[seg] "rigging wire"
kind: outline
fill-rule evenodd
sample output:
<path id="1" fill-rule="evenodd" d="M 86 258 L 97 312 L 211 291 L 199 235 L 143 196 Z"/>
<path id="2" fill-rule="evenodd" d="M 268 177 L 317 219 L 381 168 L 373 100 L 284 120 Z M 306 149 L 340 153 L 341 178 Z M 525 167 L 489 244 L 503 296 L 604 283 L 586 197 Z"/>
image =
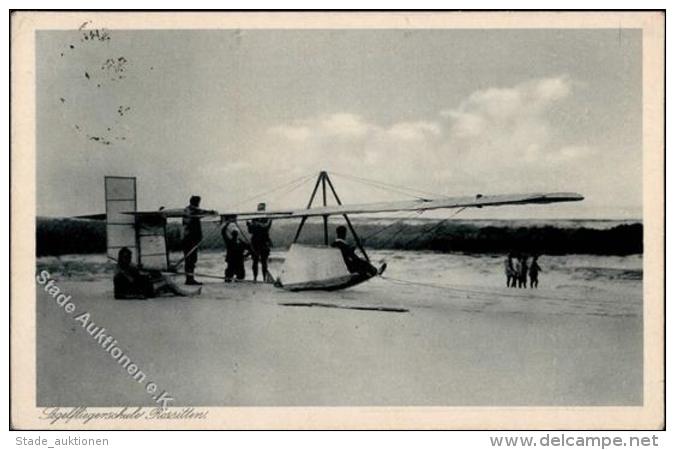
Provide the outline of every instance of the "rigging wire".
<path id="1" fill-rule="evenodd" d="M 390 187 L 391 186 L 382 185 L 376 182 L 367 181 L 355 179 L 349 176 L 337 174 L 333 174 L 342 178 L 368 186 L 388 192 L 391 192 L 408 197 L 412 197 L 419 200 L 426 200 L 426 198 L 416 194 L 406 191 L 402 189 Z"/>
<path id="2" fill-rule="evenodd" d="M 306 174 L 290 181 L 277 186 L 249 197 L 233 205 L 229 208 L 233 209 L 237 207 L 266 195 L 285 188 L 298 182 L 304 183 L 314 176 L 312 172 L 311 174 Z"/>
<path id="3" fill-rule="evenodd" d="M 307 176 L 297 181 L 295 184 L 288 186 L 285 190 L 281 190 L 275 194 L 274 193 L 268 200 L 273 200 L 280 199 L 284 197 L 289 195 L 304 185 L 309 181 L 311 176 Z"/>
<path id="4" fill-rule="evenodd" d="M 452 219 L 460 213 L 466 209 L 466 206 L 456 211 L 452 215 L 441 220 L 433 226 L 425 230 L 416 237 L 409 241 L 404 244 L 403 243 L 404 247 L 408 247 L 413 244 L 415 244 L 425 237 L 435 232 L 439 229 L 448 221 Z"/>
<path id="5" fill-rule="evenodd" d="M 419 189 L 415 189 L 371 179 L 335 172 L 330 172 L 330 174 L 345 178 L 385 190 L 389 190 L 393 192 L 401 193 L 405 195 L 425 200 L 430 196 L 435 197 L 448 197 L 444 195 Z M 418 194 L 420 194 L 426 195 L 423 197 Z"/>
<path id="6" fill-rule="evenodd" d="M 424 212 L 419 210 L 418 211 L 414 211 L 406 216 L 402 217 L 388 225 L 374 232 L 369 234 L 362 238 L 362 241 L 365 242 L 369 239 L 380 234 L 398 224 L 404 221 L 421 215 Z M 391 240 L 400 233 L 402 229 L 396 232 L 390 239 Z"/>
<path id="7" fill-rule="evenodd" d="M 371 183 L 380 185 L 384 187 L 389 187 L 394 189 L 428 195 L 443 197 L 443 195 L 437 193 L 409 187 L 404 186 L 373 179 L 371 179 L 354 175 L 331 172 L 331 174 L 335 174 L 342 177 L 351 179 L 357 181 Z"/>
<path id="8" fill-rule="evenodd" d="M 402 244 L 403 247 L 409 247 L 411 244 L 416 243 L 421 239 L 434 232 L 447 222 L 463 211 L 467 207 L 463 207 L 450 216 L 441 220 L 422 231 L 416 236 Z M 389 228 L 413 217 L 412 215 L 408 217 L 404 217 L 381 229 L 367 236 L 364 240 L 377 235 Z M 404 228 L 402 228 L 385 240 L 385 243 L 390 243 L 404 231 Z M 415 214 L 420 215 L 425 211 L 415 211 Z"/>
<path id="9" fill-rule="evenodd" d="M 283 184 L 250 197 L 232 206 L 233 208 L 242 204 L 271 193 L 277 191 L 273 198 L 282 197 L 288 195 L 296 190 L 306 183 L 309 179 L 314 177 L 313 173 L 307 175 L 301 176 Z M 412 191 L 439 196 L 438 194 L 397 186 L 391 184 L 354 176 L 331 172 L 331 174 L 385 190 L 401 193 L 421 199 L 425 198 L 405 192 L 405 190 Z M 424 237 L 440 228 L 444 223 L 467 208 L 464 207 L 455 212 L 453 215 L 440 221 L 429 228 L 423 231 L 417 236 L 403 245 L 406 246 L 417 242 Z M 373 237 L 400 223 L 417 215 L 421 215 L 424 211 L 418 210 L 413 212 L 409 216 L 401 218 L 381 229 L 368 235 L 361 240 L 364 242 Z M 188 255 L 195 251 L 199 246 L 203 242 L 209 237 L 216 232 L 221 232 L 228 222 L 225 222 L 207 232 L 200 242 L 195 245 L 174 267 L 180 266 Z M 385 242 L 390 242 L 402 232 L 404 228 L 401 228 Z"/>
<path id="10" fill-rule="evenodd" d="M 224 222 L 207 231 L 200 241 L 187 252 L 178 262 L 173 265 L 174 269 L 183 264 L 186 258 L 191 254 L 197 250 L 202 243 L 216 234 L 222 232 L 223 228 L 227 226 L 229 222 Z M 295 179 L 290 182 L 271 190 L 266 191 L 265 193 L 259 194 L 244 201 L 248 201 L 254 199 L 278 189 L 286 188 L 286 192 L 282 192 L 282 195 L 287 195 L 306 183 L 313 174 L 309 174 Z M 239 230 L 240 234 L 245 241 L 250 244 L 250 241 L 236 222 L 236 226 Z M 280 196 L 278 192 L 276 196 Z"/>

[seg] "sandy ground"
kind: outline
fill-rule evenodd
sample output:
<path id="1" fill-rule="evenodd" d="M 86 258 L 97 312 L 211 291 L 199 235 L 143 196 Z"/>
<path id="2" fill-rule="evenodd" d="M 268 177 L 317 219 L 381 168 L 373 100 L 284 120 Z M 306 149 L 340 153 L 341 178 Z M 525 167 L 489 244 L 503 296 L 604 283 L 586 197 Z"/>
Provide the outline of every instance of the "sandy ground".
<path id="1" fill-rule="evenodd" d="M 472 256 L 390 251 L 373 254 L 388 261 L 387 279 L 376 279 L 346 291 L 289 293 L 269 285 L 247 283 L 227 285 L 208 279 L 200 298 L 167 297 L 143 301 L 115 301 L 108 267 L 102 256 L 39 258 L 37 270 L 48 269 L 76 307 L 74 315 L 67 315 L 39 285 L 37 289 L 37 406 L 91 406 L 154 405 L 151 396 L 120 367 L 72 317 L 87 311 L 97 326 L 103 326 L 148 378 L 175 398 L 174 406 L 259 406 L 418 405 L 449 406 L 482 405 L 638 405 L 642 403 L 642 257 L 597 257 L 585 256 L 543 257 L 540 290 L 521 290 L 504 288 L 502 257 Z M 280 306 L 286 302 L 316 302 L 355 306 L 388 306 L 409 309 L 404 313 L 366 311 L 335 308 Z M 199 269 L 204 273 L 221 274 L 222 256 L 214 253 L 200 255 Z M 278 272 L 278 256 L 272 270 Z"/>

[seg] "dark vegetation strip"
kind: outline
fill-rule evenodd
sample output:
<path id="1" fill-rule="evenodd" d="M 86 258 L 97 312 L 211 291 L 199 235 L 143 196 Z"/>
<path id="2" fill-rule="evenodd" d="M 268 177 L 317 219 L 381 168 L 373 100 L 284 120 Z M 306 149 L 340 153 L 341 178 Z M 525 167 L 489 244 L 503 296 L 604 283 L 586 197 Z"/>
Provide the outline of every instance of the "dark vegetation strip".
<path id="1" fill-rule="evenodd" d="M 365 242 L 366 248 L 379 249 L 422 250 L 445 252 L 474 253 L 506 253 L 512 251 L 553 255 L 574 254 L 616 255 L 640 254 L 643 250 L 643 227 L 641 223 L 622 224 L 606 229 L 559 227 L 552 225 L 508 226 L 483 225 L 476 222 L 447 221 L 436 227 L 431 223 L 400 223 L 378 232 L 388 226 L 380 224 L 356 223 L 357 232 L 364 236 L 373 235 Z M 36 233 L 37 256 L 94 253 L 104 253 L 106 247 L 105 222 L 63 218 L 38 218 Z M 279 221 L 273 225 L 271 237 L 275 248 L 286 248 L 291 244 L 297 223 Z M 300 242 L 308 244 L 321 244 L 323 240 L 323 227 L 321 223 L 308 222 L 304 228 Z M 223 243 L 215 223 L 205 223 L 203 227 L 206 238 L 202 245 L 203 249 L 223 249 Z M 172 251 L 180 251 L 181 227 L 179 223 L 170 223 L 167 231 L 169 246 Z M 331 230 L 340 222 L 336 220 L 331 223 Z"/>

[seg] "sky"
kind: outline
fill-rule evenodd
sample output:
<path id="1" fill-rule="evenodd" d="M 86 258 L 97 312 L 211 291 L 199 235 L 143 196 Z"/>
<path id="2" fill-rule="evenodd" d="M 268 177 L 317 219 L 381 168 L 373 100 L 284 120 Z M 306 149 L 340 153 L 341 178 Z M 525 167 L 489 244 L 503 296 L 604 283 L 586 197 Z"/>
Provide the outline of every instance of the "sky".
<path id="1" fill-rule="evenodd" d="M 640 219 L 642 215 L 642 63 L 640 30 L 615 29 L 593 30 L 211 30 L 85 31 L 38 31 L 36 37 L 37 215 L 65 216 L 104 212 L 103 176 L 137 176 L 139 208 L 183 207 L 192 193 L 202 195 L 202 206 L 223 211 L 253 210 L 259 200 L 266 200 L 270 208 L 306 205 L 317 172 L 328 170 L 344 203 L 408 199 L 408 191 L 392 193 L 355 180 L 375 180 L 443 196 L 568 191 L 580 192 L 586 200 L 571 204 L 503 207 L 462 212 L 462 218 L 553 218 Z"/>

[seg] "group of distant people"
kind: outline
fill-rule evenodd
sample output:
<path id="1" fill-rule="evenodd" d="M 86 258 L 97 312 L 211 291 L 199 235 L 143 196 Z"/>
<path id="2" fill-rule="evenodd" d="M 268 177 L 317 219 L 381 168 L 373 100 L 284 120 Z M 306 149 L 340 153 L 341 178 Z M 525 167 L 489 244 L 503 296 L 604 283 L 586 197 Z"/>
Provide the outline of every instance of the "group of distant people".
<path id="1" fill-rule="evenodd" d="M 272 220 L 267 218 L 255 218 L 246 222 L 250 240 L 241 235 L 234 216 L 226 220 L 220 229 L 226 248 L 224 282 L 240 281 L 246 278 L 245 260 L 249 255 L 252 259 L 253 282 L 257 282 L 260 267 L 263 281 L 268 282 L 274 281 L 268 270 L 268 262 L 272 245 L 270 234 Z M 114 288 L 115 298 L 123 299 L 146 298 L 153 297 L 166 293 L 182 296 L 199 295 L 201 288 L 192 291 L 181 288 L 168 277 L 157 270 L 150 270 L 132 264 L 132 251 L 125 247 L 118 252 L 117 269 L 114 279 Z M 203 284 L 195 279 L 195 271 L 198 258 L 199 246 L 203 239 L 201 219 L 204 215 L 215 214 L 215 211 L 200 209 L 201 198 L 195 194 L 190 200 L 183 217 L 183 235 L 182 242 L 185 270 L 185 285 L 199 286 Z M 370 262 L 357 256 L 354 247 L 346 241 L 346 227 L 338 226 L 336 230 L 336 238 L 331 246 L 340 250 L 349 272 L 374 276 L 379 272 Z M 259 203 L 256 210 L 263 215 L 266 208 L 265 203 Z M 378 270 L 383 271 L 386 265 Z"/>
<path id="2" fill-rule="evenodd" d="M 506 286 L 510 288 L 527 288 L 528 284 L 528 277 L 529 275 L 530 288 L 537 288 L 539 283 L 539 274 L 542 270 L 538 263 L 538 255 L 533 255 L 531 262 L 526 254 L 521 254 L 509 253 L 505 261 Z"/>

